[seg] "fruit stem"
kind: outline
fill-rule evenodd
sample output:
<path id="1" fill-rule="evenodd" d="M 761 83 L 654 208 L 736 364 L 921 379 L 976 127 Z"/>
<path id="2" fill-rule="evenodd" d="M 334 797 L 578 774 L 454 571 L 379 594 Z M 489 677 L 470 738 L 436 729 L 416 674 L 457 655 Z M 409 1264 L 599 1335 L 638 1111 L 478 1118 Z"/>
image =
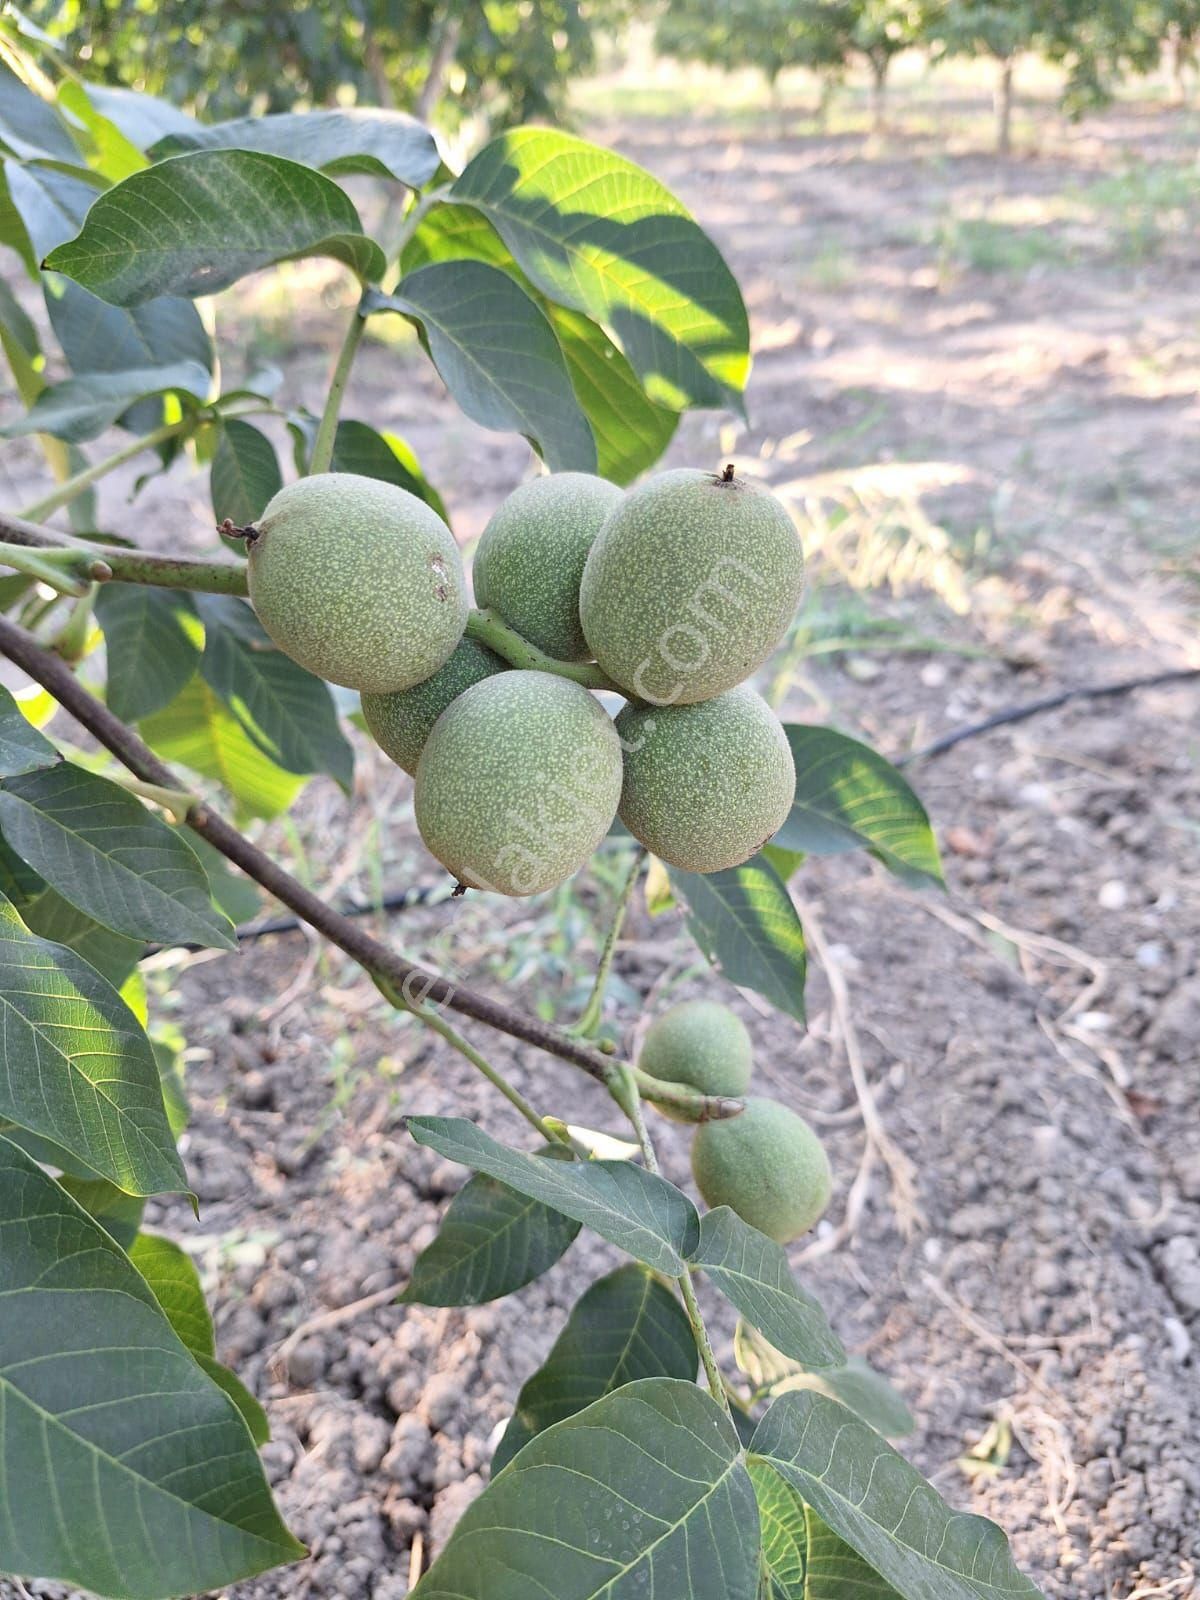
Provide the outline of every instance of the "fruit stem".
<path id="1" fill-rule="evenodd" d="M 544 654 L 503 621 L 493 610 L 477 609 L 470 612 L 465 634 L 494 651 L 514 667 L 547 672 L 570 679 L 586 688 L 606 690 L 625 696 L 624 691 L 593 663 L 564 662 Z"/>
<path id="2" fill-rule="evenodd" d="M 728 1396 L 703 1319 L 695 1292 L 690 1266 L 676 1278 L 713 1399 L 723 1406 L 731 1423 L 733 1419 Z M 616 1063 L 613 1067 L 608 1083 L 610 1092 L 633 1125 L 646 1169 L 657 1175 L 660 1169 L 650 1136 L 642 1114 L 636 1072 L 625 1064 Z"/>
<path id="3" fill-rule="evenodd" d="M 365 318 L 361 299 L 354 311 L 335 365 L 308 467 L 308 476 L 329 472 L 331 468 L 340 409 L 354 359 L 365 330 Z"/>
<path id="4" fill-rule="evenodd" d="M 65 594 L 84 595 L 90 581 L 117 581 L 213 593 L 248 594 L 246 566 L 240 563 L 164 555 L 128 547 L 72 544 L 51 530 L 0 513 L 0 532 L 9 542 L 0 542 L 0 564 L 47 582 Z"/>
<path id="5" fill-rule="evenodd" d="M 570 1137 L 549 1121 L 541 1116 L 499 1070 L 491 1065 L 484 1056 L 461 1035 L 432 1007 L 421 1001 L 406 999 L 401 990 L 388 979 L 378 974 L 372 974 L 376 987 L 394 1008 L 409 1012 L 437 1033 L 475 1067 L 514 1107 L 547 1142 L 564 1144 L 573 1150 Z"/>
<path id="6" fill-rule="evenodd" d="M 615 954 L 617 940 L 626 916 L 631 895 L 646 856 L 644 848 L 639 847 L 634 853 L 630 867 L 618 895 L 618 899 L 602 950 L 592 991 L 577 1023 L 567 1031 L 575 1036 L 585 1039 L 594 1038 L 601 1021 L 604 998 Z"/>
<path id="7" fill-rule="evenodd" d="M 59 594 L 80 597 L 89 593 L 90 586 L 86 572 L 87 564 L 94 559 L 94 552 L 68 547 L 51 547 L 43 549 L 33 549 L 22 545 L 0 543 L 0 564 L 45 584 Z"/>

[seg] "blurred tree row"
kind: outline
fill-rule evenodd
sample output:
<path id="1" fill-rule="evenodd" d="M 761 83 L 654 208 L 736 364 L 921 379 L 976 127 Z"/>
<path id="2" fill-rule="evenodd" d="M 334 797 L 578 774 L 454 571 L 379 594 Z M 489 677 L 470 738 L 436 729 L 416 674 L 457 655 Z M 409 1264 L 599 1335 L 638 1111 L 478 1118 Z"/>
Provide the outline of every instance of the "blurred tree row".
<path id="1" fill-rule="evenodd" d="M 750 66 L 761 70 L 772 87 L 784 68 L 803 67 L 818 73 L 827 84 L 837 80 L 854 62 L 864 63 L 871 73 L 874 121 L 882 122 L 887 75 L 894 56 L 915 45 L 927 49 L 934 60 L 958 56 L 983 57 L 995 62 L 997 143 L 1003 151 L 1009 148 L 1015 62 L 1022 53 L 1036 53 L 1062 66 L 1066 75 L 1065 106 L 1073 114 L 1104 101 L 1123 74 L 1152 70 L 1168 51 L 1177 92 L 1182 97 L 1185 71 L 1195 67 L 1200 37 L 1200 0 L 673 0 L 657 24 L 657 45 L 665 54 L 725 67 Z"/>
<path id="2" fill-rule="evenodd" d="M 1178 95 L 1200 49 L 1200 0 L 293 0 L 285 7 L 249 0 L 27 0 L 23 10 L 84 63 L 91 78 L 153 92 L 210 120 L 257 112 L 355 101 L 399 108 L 452 123 L 463 114 L 482 111 L 493 124 L 555 118 L 569 80 L 593 66 L 597 36 L 618 34 L 635 16 L 655 19 L 657 47 L 669 56 L 721 66 L 758 68 L 772 86 L 787 67 L 806 67 L 829 89 L 856 62 L 869 69 L 875 122 L 883 120 L 887 79 L 893 57 L 916 45 L 934 58 L 979 56 L 995 62 L 997 141 L 1003 151 L 1009 146 L 1015 61 L 1022 53 L 1035 52 L 1065 68 L 1067 109 L 1074 114 L 1104 100 L 1123 73 L 1151 70 L 1168 51 Z"/>
<path id="3" fill-rule="evenodd" d="M 568 80 L 592 66 L 596 21 L 614 25 L 625 15 L 622 0 L 414 0 L 294 0 L 284 6 L 258 0 L 25 0 L 22 10 L 84 64 L 91 80 L 136 87 L 215 120 L 239 115 L 355 101 L 410 110 L 425 118 L 439 109 L 443 120 L 481 109 L 496 124 L 555 116 Z"/>

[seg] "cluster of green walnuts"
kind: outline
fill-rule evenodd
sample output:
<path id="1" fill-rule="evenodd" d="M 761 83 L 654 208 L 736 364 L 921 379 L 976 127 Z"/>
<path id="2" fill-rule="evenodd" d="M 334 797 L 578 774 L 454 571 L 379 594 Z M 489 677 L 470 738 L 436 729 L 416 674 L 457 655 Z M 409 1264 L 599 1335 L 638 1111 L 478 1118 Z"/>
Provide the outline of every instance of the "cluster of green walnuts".
<path id="1" fill-rule="evenodd" d="M 447 526 L 426 503 L 393 484 L 349 474 L 319 474 L 288 485 L 272 499 L 249 539 L 249 590 L 261 623 L 280 650 L 328 681 L 361 691 L 365 722 L 384 751 L 415 778 L 414 814 L 425 845 L 461 884 L 524 897 L 552 888 L 582 867 L 619 815 L 631 834 L 668 865 L 706 874 L 742 863 L 776 832 L 788 814 L 796 787 L 792 754 L 781 723 L 745 681 L 768 657 L 788 629 L 803 587 L 804 565 L 799 533 L 778 500 L 727 470 L 666 470 L 627 492 L 588 474 L 562 473 L 527 481 L 500 506 L 480 538 L 473 572 L 478 614 L 470 612 L 461 557 Z M 491 619 L 528 646 L 532 668 L 515 667 L 485 643 Z M 614 719 L 580 678 L 617 690 L 628 702 Z"/>
<path id="2" fill-rule="evenodd" d="M 708 1096 L 745 1097 L 745 1108 L 735 1117 L 704 1122 L 696 1128 L 692 1145 L 692 1168 L 697 1187 L 709 1206 L 728 1205 L 753 1227 L 784 1244 L 807 1232 L 825 1212 L 831 1193 L 831 1168 L 820 1140 L 806 1121 L 786 1106 L 768 1097 L 748 1095 L 753 1065 L 752 1046 L 747 1030 L 736 1014 L 716 1001 L 699 1000 L 680 1003 L 656 1017 L 645 1036 L 637 1064 L 650 1078 L 686 1085 Z M 672 1116 L 671 1108 L 661 1103 L 659 1109 Z"/>

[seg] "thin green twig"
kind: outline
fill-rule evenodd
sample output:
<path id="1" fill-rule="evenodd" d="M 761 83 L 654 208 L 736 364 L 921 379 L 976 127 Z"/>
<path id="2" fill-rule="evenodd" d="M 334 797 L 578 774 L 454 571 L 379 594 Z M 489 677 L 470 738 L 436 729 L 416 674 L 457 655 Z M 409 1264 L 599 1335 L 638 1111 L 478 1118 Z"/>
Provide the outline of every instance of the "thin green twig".
<path id="1" fill-rule="evenodd" d="M 75 498 L 97 481 L 126 463 L 144 451 L 194 429 L 198 422 L 197 413 L 191 413 L 176 422 L 165 424 L 135 439 L 111 455 L 91 464 L 63 481 L 47 495 L 23 508 L 17 515 L 29 521 L 42 521 Z"/>
<path id="2" fill-rule="evenodd" d="M 308 469 L 309 475 L 325 473 L 331 469 L 340 409 L 349 378 L 351 369 L 365 330 L 365 319 L 361 302 L 356 306 L 344 339 L 332 376 L 329 390 L 312 450 Z"/>
<path id="3" fill-rule="evenodd" d="M 608 690 L 622 695 L 626 693 L 594 663 L 564 662 L 551 657 L 539 650 L 510 627 L 494 612 L 484 609 L 470 612 L 466 630 L 467 635 L 490 648 L 513 666 L 525 669 L 546 671 L 572 680 L 588 688 Z"/>
<path id="4" fill-rule="evenodd" d="M 601 1021 L 604 1000 L 618 939 L 626 916 L 630 899 L 646 855 L 645 848 L 639 847 L 635 852 L 628 872 L 619 892 L 618 899 L 602 950 L 593 987 L 586 1005 L 577 1023 L 568 1031 L 581 1038 L 589 1039 L 594 1037 Z"/>
<path id="5" fill-rule="evenodd" d="M 494 1066 L 432 1007 L 423 1001 L 406 999 L 398 987 L 378 974 L 372 974 L 376 986 L 395 1009 L 409 1012 L 442 1037 L 482 1074 L 547 1142 L 562 1143 L 572 1149 L 570 1138 L 550 1121 L 542 1117 L 498 1069 Z"/>

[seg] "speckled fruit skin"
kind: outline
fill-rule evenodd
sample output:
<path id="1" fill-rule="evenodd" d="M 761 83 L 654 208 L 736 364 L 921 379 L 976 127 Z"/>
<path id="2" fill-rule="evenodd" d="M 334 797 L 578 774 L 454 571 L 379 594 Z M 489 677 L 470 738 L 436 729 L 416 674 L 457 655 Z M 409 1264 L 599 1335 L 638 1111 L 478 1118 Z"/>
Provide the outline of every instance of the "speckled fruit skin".
<path id="1" fill-rule="evenodd" d="M 625 752 L 625 773 L 619 811 L 622 822 L 637 839 L 668 865 L 699 873 L 713 873 L 744 862 L 772 837 L 789 814 L 795 790 L 795 766 L 784 728 L 759 694 L 744 685 L 709 701 L 677 707 L 625 706 L 615 721 Z"/>
<path id="2" fill-rule="evenodd" d="M 690 1000 L 673 1006 L 656 1018 L 645 1035 L 637 1065 L 652 1077 L 688 1086 L 705 1095 L 738 1097 L 745 1093 L 751 1077 L 752 1051 L 750 1037 L 742 1021 L 729 1008 L 716 1001 Z M 663 1105 L 662 1111 L 673 1120 L 685 1120 Z"/>
<path id="3" fill-rule="evenodd" d="M 470 686 L 509 667 L 503 659 L 475 640 L 463 637 L 448 660 L 433 676 L 408 689 L 387 694 L 363 694 L 361 704 L 363 717 L 377 744 L 394 762 L 411 775 L 415 773 L 419 758 L 430 731 L 443 710 Z"/>
<path id="4" fill-rule="evenodd" d="M 462 560 L 448 527 L 425 503 L 397 486 L 359 475 L 330 473 L 304 478 L 283 488 L 268 504 L 249 549 L 249 593 L 256 612 L 275 645 L 294 660 L 328 681 L 365 692 L 385 693 L 408 688 L 434 674 L 450 656 L 463 634 L 469 610 Z"/>
<path id="5" fill-rule="evenodd" d="M 489 677 L 466 690 L 437 718 L 417 766 L 414 799 L 416 822 L 427 847 L 462 883 L 514 896 L 530 896 L 559 884 L 585 863 L 611 826 L 621 786 L 621 747 L 612 720 L 587 690 L 564 678 L 538 671 L 513 670 Z"/>
<path id="6" fill-rule="evenodd" d="M 766 1097 L 748 1097 L 744 1112 L 734 1118 L 700 1124 L 692 1143 L 692 1170 L 698 1188 L 708 1206 L 729 1205 L 743 1220 L 780 1243 L 787 1243 L 812 1228 L 826 1210 L 831 1194 L 831 1175 L 827 1155 L 812 1128 L 788 1107 Z"/>
<path id="7" fill-rule="evenodd" d="M 745 680 L 765 661 L 786 633 L 803 589 L 803 549 L 793 521 L 777 499 L 743 479 L 686 469 L 659 473 L 627 493 L 605 522 L 587 558 L 580 590 L 580 612 L 584 634 L 596 661 L 613 680 L 639 699 L 664 706 L 709 700 Z"/>
<path id="8" fill-rule="evenodd" d="M 496 511 L 483 533 L 474 558 L 473 579 L 477 605 L 496 610 L 509 625 L 547 655 L 566 662 L 592 659 L 579 619 L 579 589 L 587 555 L 607 515 L 623 497 L 623 492 L 609 481 L 590 474 L 567 472 L 536 478 L 518 487 Z"/>

